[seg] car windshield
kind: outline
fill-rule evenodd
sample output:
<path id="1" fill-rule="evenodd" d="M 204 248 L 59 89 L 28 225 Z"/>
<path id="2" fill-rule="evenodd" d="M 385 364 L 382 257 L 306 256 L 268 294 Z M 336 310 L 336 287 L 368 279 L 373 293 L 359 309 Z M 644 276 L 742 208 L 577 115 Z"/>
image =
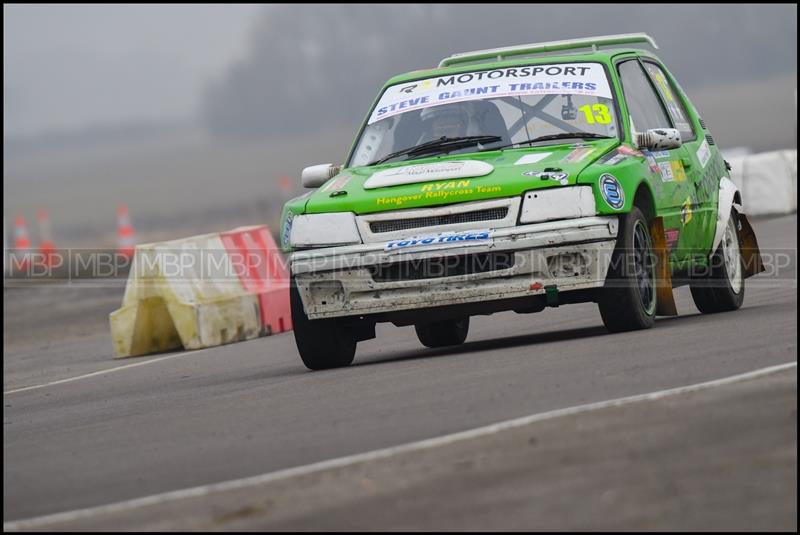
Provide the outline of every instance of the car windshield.
<path id="1" fill-rule="evenodd" d="M 371 165 L 380 162 L 398 161 L 439 154 L 454 154 L 512 146 L 528 146 L 533 139 L 554 135 L 562 141 L 542 140 L 542 143 L 573 142 L 567 135 L 574 132 L 575 137 L 618 137 L 618 131 L 612 92 L 603 66 L 599 63 L 585 62 L 512 67 L 442 76 L 398 84 L 387 88 L 373 110 L 351 156 L 348 167 Z M 444 140 L 431 149 L 422 151 L 407 150 L 438 140 Z"/>

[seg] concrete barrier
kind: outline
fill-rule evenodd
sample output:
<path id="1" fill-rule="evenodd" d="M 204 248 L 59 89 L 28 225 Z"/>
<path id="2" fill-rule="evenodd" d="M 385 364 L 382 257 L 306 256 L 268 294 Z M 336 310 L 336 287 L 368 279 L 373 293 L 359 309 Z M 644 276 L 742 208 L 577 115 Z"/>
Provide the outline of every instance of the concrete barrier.
<path id="1" fill-rule="evenodd" d="M 797 150 L 793 149 L 776 151 L 732 157 L 727 160 L 731 164 L 730 178 L 737 186 L 742 194 L 743 206 L 745 212 L 751 215 L 784 214 L 797 211 Z"/>
<path id="2" fill-rule="evenodd" d="M 288 273 L 279 252 L 266 226 L 240 228 L 220 234 L 211 234 L 164 242 L 136 246 L 133 263 L 129 274 L 121 308 L 111 313 L 109 318 L 115 357 L 126 357 L 178 349 L 197 349 L 250 339 L 291 329 L 288 283 Z"/>
<path id="3" fill-rule="evenodd" d="M 289 274 L 280 252 L 266 226 L 255 226 L 253 227 L 243 227 L 230 232 L 221 233 L 220 237 L 236 267 L 235 268 L 246 291 L 258 295 L 262 329 L 270 333 L 277 333 L 292 329 L 289 296 Z"/>

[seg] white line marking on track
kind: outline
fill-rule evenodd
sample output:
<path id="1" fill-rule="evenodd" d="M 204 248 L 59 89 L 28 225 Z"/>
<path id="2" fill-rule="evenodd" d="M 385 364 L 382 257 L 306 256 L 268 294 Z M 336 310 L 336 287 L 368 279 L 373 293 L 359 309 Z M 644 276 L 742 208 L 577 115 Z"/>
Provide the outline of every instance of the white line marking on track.
<path id="1" fill-rule="evenodd" d="M 72 377 L 41 384 L 23 387 L 2 392 L 5 395 L 43 388 L 50 386 L 76 381 L 88 378 L 107 374 L 122 370 L 145 365 L 170 359 L 196 354 L 200 352 L 206 351 L 213 348 L 203 348 L 201 349 L 191 350 L 164 356 L 148 360 L 98 371 L 79 376 Z"/>
<path id="2" fill-rule="evenodd" d="M 505 421 L 465 431 L 406 444 L 329 460 L 255 476 L 158 494 L 110 504 L 4 523 L 4 531 L 13 531 L 27 529 L 40 529 L 49 524 L 74 521 L 104 514 L 111 514 L 182 499 L 203 496 L 216 492 L 239 489 L 331 469 L 338 468 L 406 453 L 438 447 L 461 441 L 494 434 L 540 421 L 606 408 L 615 407 L 643 401 L 648 401 L 729 384 L 798 367 L 794 361 L 712 381 L 627 397 L 566 408 Z"/>

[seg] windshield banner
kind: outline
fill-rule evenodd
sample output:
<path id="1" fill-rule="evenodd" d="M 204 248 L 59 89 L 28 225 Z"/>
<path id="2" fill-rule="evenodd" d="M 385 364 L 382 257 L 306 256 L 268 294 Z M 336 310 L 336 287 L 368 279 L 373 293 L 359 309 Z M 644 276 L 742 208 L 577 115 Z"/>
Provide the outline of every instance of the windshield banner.
<path id="1" fill-rule="evenodd" d="M 575 94 L 611 98 L 611 93 L 603 67 L 598 63 L 567 63 L 560 64 L 523 66 L 449 75 L 401 84 L 390 87 L 385 91 L 370 117 L 368 124 L 405 112 L 455 102 L 510 96 L 557 94 Z"/>

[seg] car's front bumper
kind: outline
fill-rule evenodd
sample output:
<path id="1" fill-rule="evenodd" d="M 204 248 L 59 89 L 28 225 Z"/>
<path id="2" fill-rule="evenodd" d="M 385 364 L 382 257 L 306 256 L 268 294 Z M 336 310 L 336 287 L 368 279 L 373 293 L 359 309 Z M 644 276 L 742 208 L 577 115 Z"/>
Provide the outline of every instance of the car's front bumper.
<path id="1" fill-rule="evenodd" d="M 293 252 L 290 258 L 290 267 L 297 284 L 306 313 L 310 319 L 364 315 L 404 310 L 489 301 L 529 296 L 545 293 L 545 287 L 555 286 L 559 292 L 598 287 L 603 285 L 616 241 L 618 221 L 616 216 L 604 217 L 589 217 L 519 226 L 494 230 L 491 241 L 469 246 L 443 244 L 386 252 L 382 243 L 376 243 Z M 375 270 L 390 267 L 394 263 L 405 262 L 404 266 L 441 260 L 443 264 L 456 256 L 478 255 L 482 253 L 504 253 L 504 257 L 513 259 L 513 265 L 481 272 L 452 276 L 387 280 L 375 276 Z"/>

